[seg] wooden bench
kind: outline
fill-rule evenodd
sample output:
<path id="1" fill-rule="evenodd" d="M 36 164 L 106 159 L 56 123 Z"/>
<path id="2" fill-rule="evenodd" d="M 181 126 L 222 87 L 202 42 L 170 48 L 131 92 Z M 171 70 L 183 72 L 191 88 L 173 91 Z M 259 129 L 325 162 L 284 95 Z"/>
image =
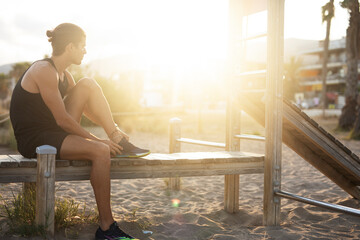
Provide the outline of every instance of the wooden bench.
<path id="1" fill-rule="evenodd" d="M 174 153 L 166 154 L 154 153 L 142 158 L 123 158 L 111 160 L 111 179 L 161 178 L 174 177 L 208 176 L 221 175 L 232 175 L 262 173 L 264 172 L 264 155 L 241 152 L 192 152 L 190 153 Z M 55 160 L 56 149 L 50 146 L 42 146 L 37 148 L 37 159 L 26 159 L 19 155 L 0 155 L 0 183 L 27 182 L 37 182 L 37 204 L 36 223 L 48 226 L 49 237 L 53 235 L 54 229 L 55 181 L 64 181 L 89 180 L 90 176 L 91 165 L 91 161 L 81 161 Z M 234 201 L 239 201 L 239 192 L 232 194 L 238 198 Z M 225 201 L 228 201 L 225 196 Z"/>

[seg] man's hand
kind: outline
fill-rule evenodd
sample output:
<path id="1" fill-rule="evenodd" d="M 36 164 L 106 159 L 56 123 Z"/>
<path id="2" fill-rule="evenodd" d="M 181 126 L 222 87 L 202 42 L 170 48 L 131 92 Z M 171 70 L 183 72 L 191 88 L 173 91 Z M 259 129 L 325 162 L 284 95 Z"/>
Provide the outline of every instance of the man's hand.
<path id="1" fill-rule="evenodd" d="M 107 144 L 110 148 L 110 152 L 113 157 L 117 155 L 117 154 L 121 154 L 121 152 L 123 149 L 121 146 L 114 142 L 110 140 L 100 140 L 100 142 Z"/>

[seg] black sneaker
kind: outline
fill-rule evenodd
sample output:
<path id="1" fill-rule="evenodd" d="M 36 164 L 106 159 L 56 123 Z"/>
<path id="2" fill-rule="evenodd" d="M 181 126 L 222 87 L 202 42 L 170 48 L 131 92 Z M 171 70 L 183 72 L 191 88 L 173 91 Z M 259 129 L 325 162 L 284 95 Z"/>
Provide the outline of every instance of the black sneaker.
<path id="1" fill-rule="evenodd" d="M 123 149 L 121 154 L 116 155 L 116 157 L 143 157 L 151 153 L 150 152 L 149 150 L 139 148 L 135 146 L 124 138 L 122 138 L 122 139 L 119 143 L 119 144 Z"/>
<path id="2" fill-rule="evenodd" d="M 104 231 L 99 227 L 96 232 L 95 237 L 96 235 L 96 240 L 124 240 L 137 239 L 135 238 L 134 238 L 122 231 L 118 226 L 116 221 L 112 224 L 111 224 L 109 229 L 105 231 Z M 137 240 L 139 240 L 138 238 Z"/>

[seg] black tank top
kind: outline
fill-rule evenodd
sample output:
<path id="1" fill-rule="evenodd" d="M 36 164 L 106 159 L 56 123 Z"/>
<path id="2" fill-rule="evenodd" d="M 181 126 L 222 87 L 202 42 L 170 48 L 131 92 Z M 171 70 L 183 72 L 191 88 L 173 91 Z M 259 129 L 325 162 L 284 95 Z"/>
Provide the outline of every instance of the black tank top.
<path id="1" fill-rule="evenodd" d="M 13 127 L 15 136 L 18 141 L 20 140 L 22 136 L 27 137 L 32 136 L 32 134 L 38 134 L 43 131 L 55 129 L 59 129 L 54 117 L 50 110 L 46 105 L 41 96 L 40 93 L 31 93 L 25 90 L 21 85 L 22 80 L 25 74 L 31 66 L 30 66 L 21 77 L 17 83 L 13 91 L 10 106 L 10 117 Z M 67 91 L 68 86 L 68 81 L 65 74 L 64 81 L 59 80 L 58 89 L 63 99 Z M 48 58 L 38 61 L 48 61 L 56 70 L 56 68 L 53 62 L 50 58 Z"/>

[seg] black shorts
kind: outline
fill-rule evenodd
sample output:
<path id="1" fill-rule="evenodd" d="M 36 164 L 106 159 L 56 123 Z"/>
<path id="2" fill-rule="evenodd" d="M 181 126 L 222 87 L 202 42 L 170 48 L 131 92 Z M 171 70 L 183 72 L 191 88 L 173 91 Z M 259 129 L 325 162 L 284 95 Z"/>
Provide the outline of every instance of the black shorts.
<path id="1" fill-rule="evenodd" d="M 56 155 L 56 159 L 60 159 L 60 152 L 62 144 L 65 138 L 70 134 L 66 132 L 61 129 L 57 129 L 55 130 L 48 130 L 36 133 L 36 135 L 19 136 L 15 137 L 17 138 L 17 148 L 21 155 L 27 158 L 36 158 L 36 148 L 43 145 L 49 145 L 55 147 L 57 151 Z"/>

